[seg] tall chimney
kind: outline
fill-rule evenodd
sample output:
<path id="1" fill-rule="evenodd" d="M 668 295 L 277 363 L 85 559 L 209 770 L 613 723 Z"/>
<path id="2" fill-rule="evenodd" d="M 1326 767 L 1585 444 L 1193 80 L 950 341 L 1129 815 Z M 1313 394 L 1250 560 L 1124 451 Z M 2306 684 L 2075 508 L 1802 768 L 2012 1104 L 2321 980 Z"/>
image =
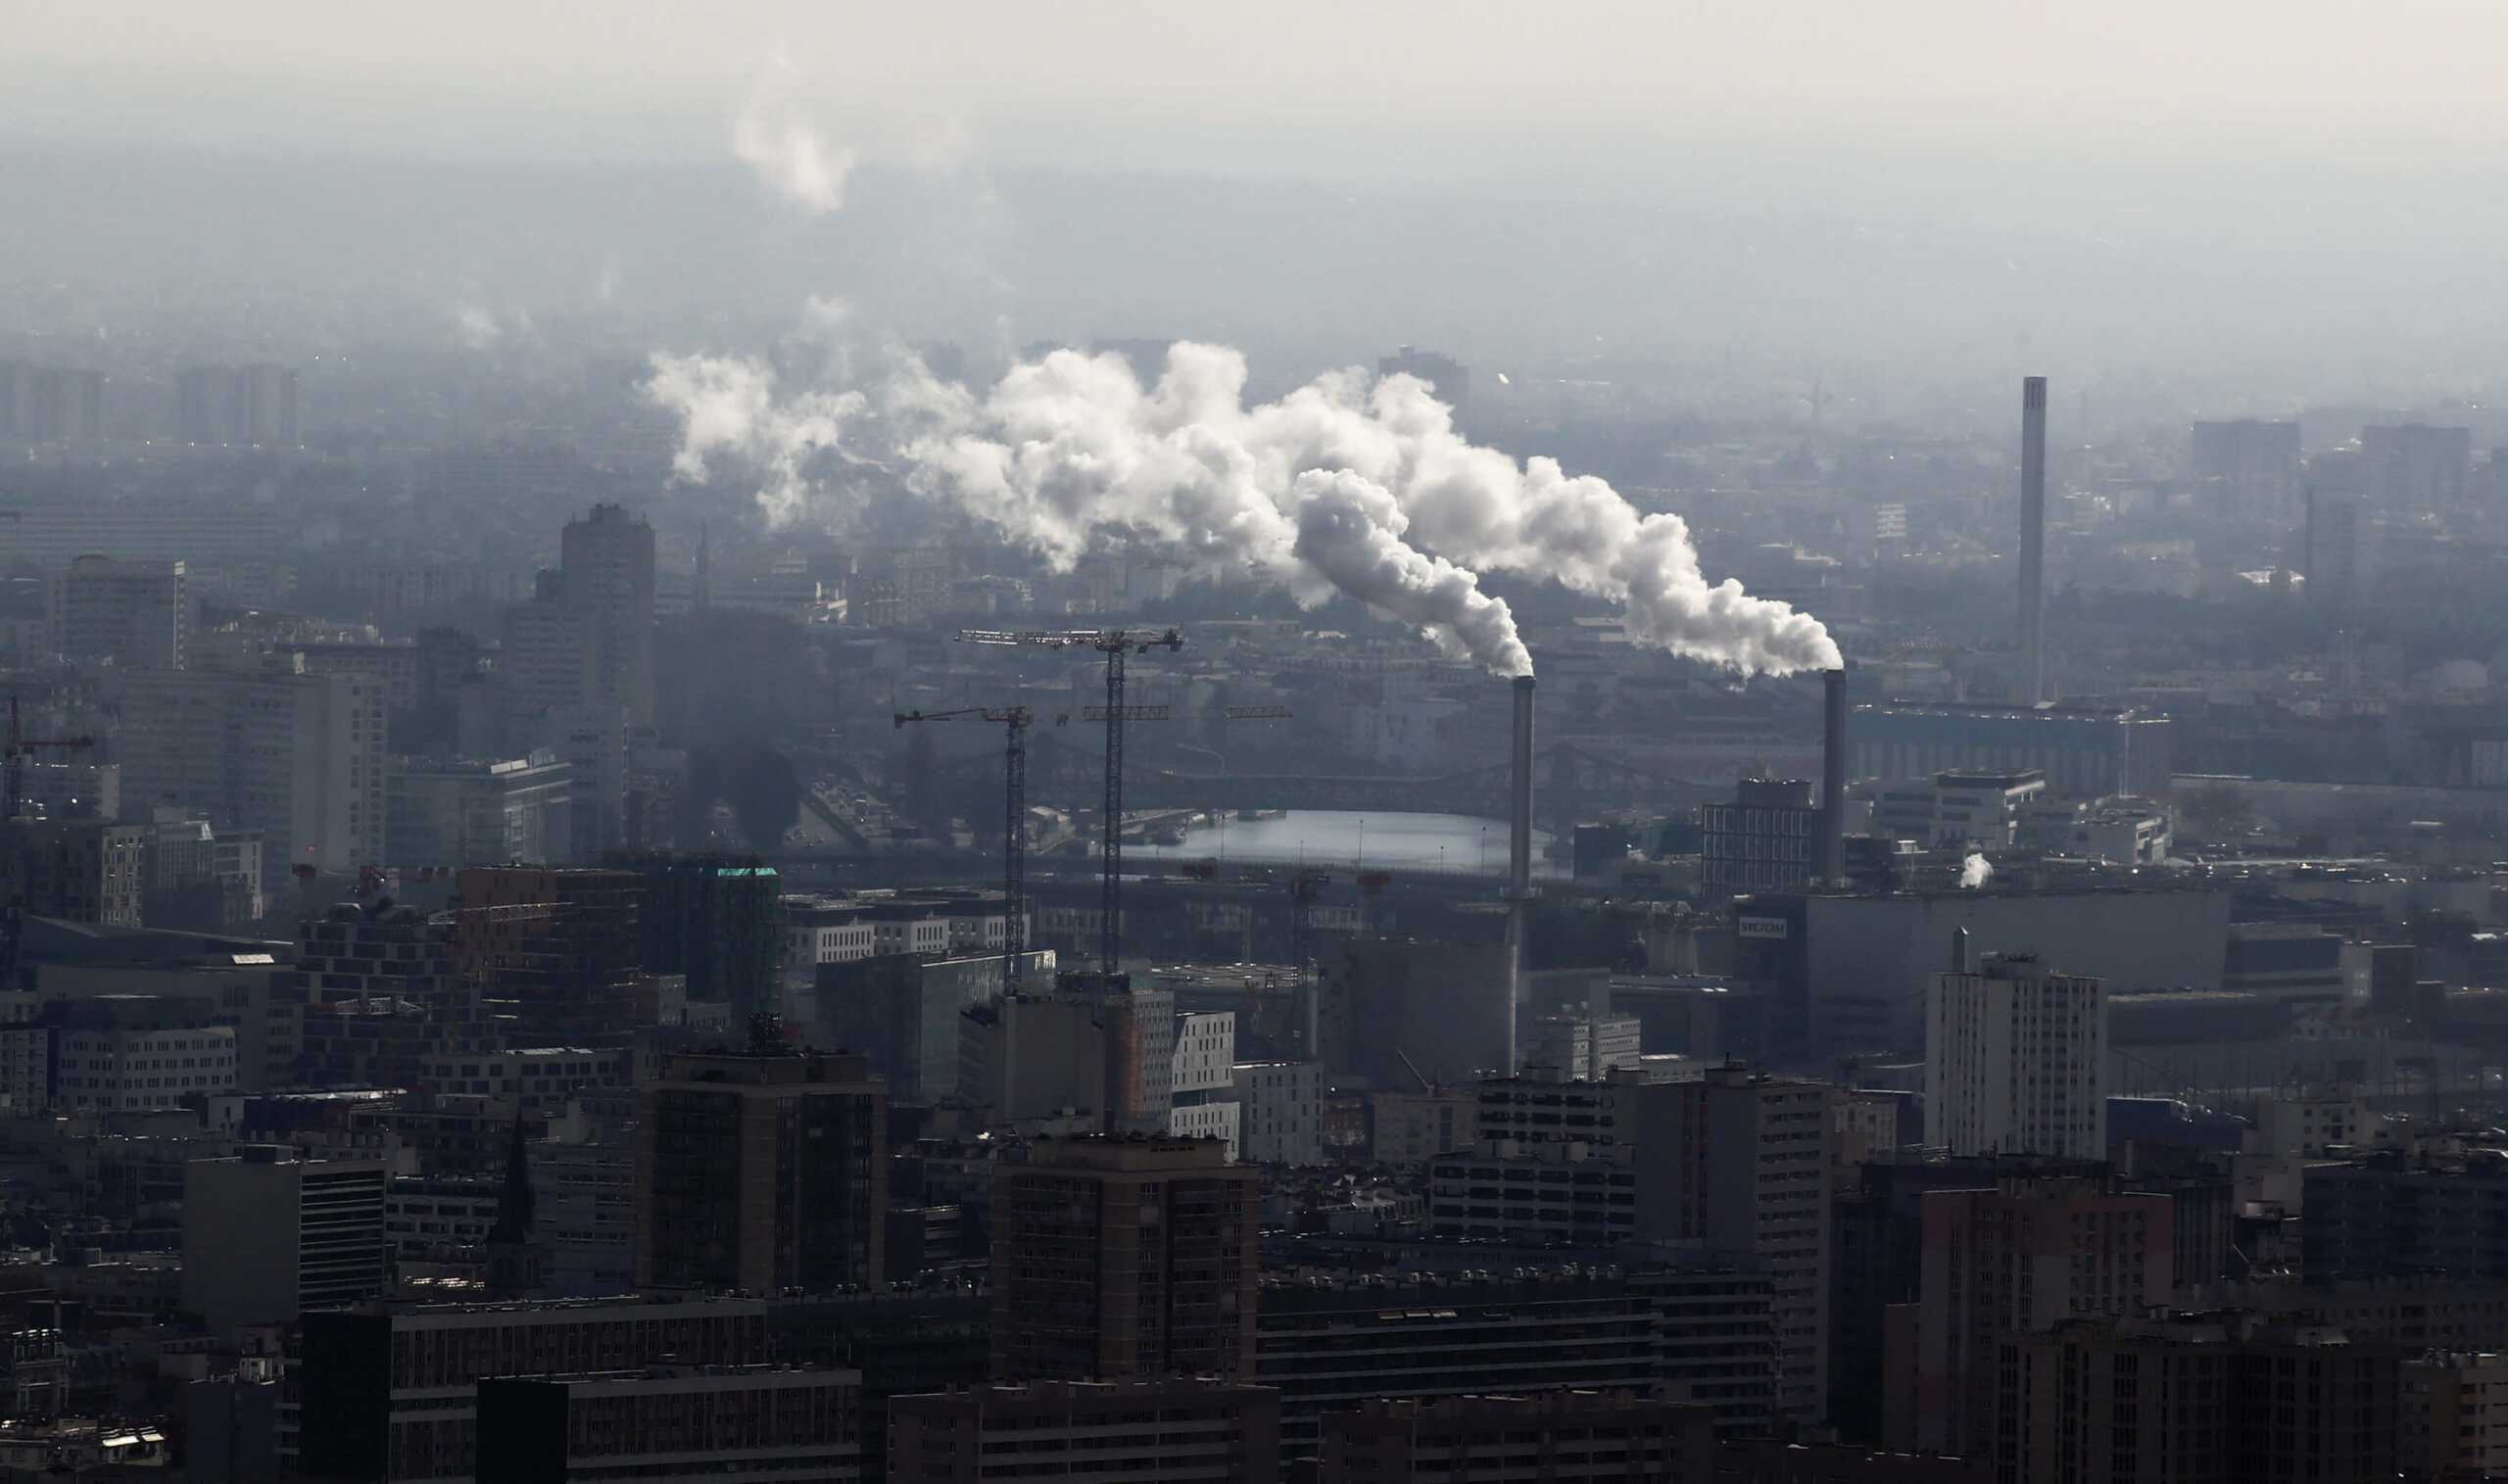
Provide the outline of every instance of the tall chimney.
<path id="1" fill-rule="evenodd" d="M 1816 867 L 1819 886 L 1836 887 L 1845 880 L 1843 813 L 1847 763 L 1847 719 L 1846 671 L 1842 668 L 1823 673 L 1823 746 L 1821 791 L 1821 834 Z"/>
<path id="2" fill-rule="evenodd" d="M 1535 680 L 1529 675 L 1514 680 L 1512 761 L 1510 784 L 1510 836 L 1509 894 L 1519 897 L 1529 893 L 1532 813 Z"/>
<path id="3" fill-rule="evenodd" d="M 1510 862 L 1509 866 L 1504 1022 L 1504 1067 L 1511 1077 L 1519 1069 L 1517 1025 L 1521 999 L 1521 978 L 1524 950 L 1526 902 L 1530 894 L 1535 681 L 1530 675 L 1514 681 L 1510 787 Z"/>
<path id="4" fill-rule="evenodd" d="M 2021 537 L 2019 559 L 2019 633 L 2027 702 L 2034 705 L 2046 698 L 2044 558 L 2045 538 L 2047 378 L 2033 375 L 2023 381 Z"/>

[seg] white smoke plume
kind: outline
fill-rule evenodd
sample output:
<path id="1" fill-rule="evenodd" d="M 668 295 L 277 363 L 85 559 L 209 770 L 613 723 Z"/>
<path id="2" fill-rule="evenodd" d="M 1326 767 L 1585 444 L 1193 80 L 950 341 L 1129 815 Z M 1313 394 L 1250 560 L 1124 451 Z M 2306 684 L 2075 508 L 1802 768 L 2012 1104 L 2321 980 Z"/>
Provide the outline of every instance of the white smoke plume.
<path id="1" fill-rule="evenodd" d="M 1989 880 L 1994 872 L 1991 864 L 1983 854 L 1972 851 L 1965 856 L 1958 883 L 1962 888 L 1971 889 L 1982 887 Z"/>
<path id="2" fill-rule="evenodd" d="M 1505 603 L 1480 592 L 1478 572 L 1496 568 L 1547 579 L 1620 605 L 1633 639 L 1748 674 L 1836 668 L 1839 651 L 1817 620 L 1727 582 L 1710 585 L 1679 516 L 1640 513 L 1600 478 L 1569 478 L 1547 457 L 1524 463 L 1464 440 L 1423 383 L 1401 375 L 1376 384 L 1357 370 L 1327 375 L 1275 403 L 1244 406 L 1245 360 L 1228 348 L 1177 343 L 1156 385 L 1144 388 L 1122 358 L 1063 351 L 1016 367 L 981 395 L 913 366 L 887 381 L 879 403 L 911 486 L 957 504 L 1068 569 L 1097 539 L 1119 531 L 1195 556 L 1252 566 L 1312 603 L 1329 587 L 1370 602 L 1503 675 L 1529 673 L 1529 661 Z M 797 434 L 828 445 L 848 409 L 824 400 L 780 403 L 763 366 L 723 362 L 707 396 L 686 375 L 665 386 L 661 369 L 687 363 L 656 357 L 655 401 L 681 408 L 688 427 L 678 465 L 684 477 L 701 478 L 710 453 L 737 453 L 767 471 L 774 507 L 797 508 L 798 458 L 784 454 Z"/>
<path id="3" fill-rule="evenodd" d="M 655 355 L 651 359 L 651 374 L 641 390 L 650 402 L 678 413 L 682 424 L 681 444 L 673 459 L 673 478 L 698 485 L 708 482 L 711 460 L 720 455 L 755 468 L 762 480 L 756 498 L 771 526 L 789 524 L 804 515 L 812 492 L 807 466 L 818 452 L 836 450 L 844 424 L 863 410 L 866 402 L 859 392 L 801 391 L 780 395 L 773 370 L 761 361 L 744 358 Z"/>
<path id="4" fill-rule="evenodd" d="M 779 57 L 761 67 L 733 121 L 731 142 L 734 153 L 770 188 L 810 215 L 828 215 L 842 209 L 845 184 L 857 162 L 856 151 L 834 143 L 799 96 L 798 78 L 793 68 Z"/>

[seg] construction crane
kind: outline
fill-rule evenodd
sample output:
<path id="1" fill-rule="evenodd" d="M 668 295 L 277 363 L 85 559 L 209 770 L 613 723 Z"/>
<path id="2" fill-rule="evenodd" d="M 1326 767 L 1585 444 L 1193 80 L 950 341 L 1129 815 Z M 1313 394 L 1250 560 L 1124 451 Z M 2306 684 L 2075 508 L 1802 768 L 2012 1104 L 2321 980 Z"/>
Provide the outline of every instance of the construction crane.
<path id="1" fill-rule="evenodd" d="M 8 731 L 5 754 L 5 818 L 15 820 L 24 811 L 24 765 L 27 755 L 40 750 L 76 750 L 96 746 L 95 739 L 89 736 L 50 739 L 27 739 L 22 733 L 19 698 L 13 694 L 10 698 Z"/>
<path id="2" fill-rule="evenodd" d="M 1008 995 L 1018 992 L 1026 942 L 1027 907 L 1024 886 L 1024 854 L 1026 842 L 1026 732 L 1036 719 L 1033 711 L 1025 705 L 1002 708 L 974 707 L 933 712 L 917 711 L 893 713 L 893 727 L 900 730 L 908 724 L 975 718 L 1003 726 L 1005 739 L 1005 802 L 1003 849 L 1004 916 L 1002 993 Z"/>
<path id="3" fill-rule="evenodd" d="M 1170 627 L 1162 630 L 1133 629 L 1040 631 L 962 630 L 957 637 L 961 642 L 1001 646 L 1030 646 L 1095 651 L 1105 657 L 1105 699 L 1102 706 L 1086 708 L 1086 719 L 1102 720 L 1106 728 L 1101 880 L 1100 970 L 1111 977 L 1119 968 L 1121 905 L 1122 800 L 1125 725 L 1132 719 L 1153 719 L 1140 713 L 1155 709 L 1163 720 L 1166 707 L 1128 707 L 1125 696 L 1127 656 L 1159 648 L 1181 651 L 1183 642 L 1180 630 Z"/>

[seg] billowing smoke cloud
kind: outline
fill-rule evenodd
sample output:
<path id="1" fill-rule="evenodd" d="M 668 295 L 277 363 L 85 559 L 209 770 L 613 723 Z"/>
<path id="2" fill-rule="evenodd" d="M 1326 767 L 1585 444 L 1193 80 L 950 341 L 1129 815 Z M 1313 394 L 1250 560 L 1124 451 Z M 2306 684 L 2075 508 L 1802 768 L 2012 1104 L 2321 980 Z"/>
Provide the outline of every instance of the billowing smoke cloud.
<path id="1" fill-rule="evenodd" d="M 1301 473 L 1292 489 L 1297 501 L 1296 556 L 1338 588 L 1414 626 L 1447 652 L 1478 661 L 1496 675 L 1529 675 L 1533 667 L 1506 603 L 1479 591 L 1477 575 L 1441 557 L 1421 552 L 1401 541 L 1408 522 L 1389 492 L 1349 471 Z"/>
<path id="2" fill-rule="evenodd" d="M 836 449 L 844 423 L 861 412 L 866 401 L 858 392 L 802 391 L 780 396 L 773 370 L 759 360 L 738 358 L 654 354 L 651 376 L 642 389 L 649 400 L 677 413 L 682 421 L 681 443 L 673 461 L 673 478 L 698 485 L 709 480 L 709 460 L 722 455 L 755 468 L 762 480 L 756 499 L 771 524 L 784 525 L 801 517 L 810 500 L 809 462 L 817 453 Z"/>
<path id="3" fill-rule="evenodd" d="M 1993 875 L 1993 867 L 1982 853 L 1972 851 L 1966 855 L 1963 861 L 1959 882 L 1960 887 L 1972 889 L 1983 886 Z"/>
<path id="4" fill-rule="evenodd" d="M 771 189 L 811 215 L 828 215 L 843 208 L 844 187 L 857 162 L 855 151 L 833 143 L 799 96 L 798 78 L 789 64 L 775 58 L 760 69 L 735 118 L 731 143 L 735 154 Z"/>
<path id="5" fill-rule="evenodd" d="M 1356 370 L 1326 376 L 1276 403 L 1244 406 L 1245 361 L 1233 349 L 1178 343 L 1158 383 L 1145 389 L 1120 357 L 1059 352 L 1018 366 L 983 395 L 911 366 L 886 383 L 879 403 L 911 487 L 959 505 L 1067 568 L 1103 536 L 1121 532 L 1197 557 L 1248 565 L 1312 603 L 1329 590 L 1360 598 L 1503 675 L 1529 673 L 1529 661 L 1504 602 L 1480 592 L 1478 572 L 1496 568 L 1541 577 L 1620 605 L 1633 639 L 1750 674 L 1836 667 L 1839 653 L 1819 622 L 1782 602 L 1749 597 L 1736 583 L 1708 584 L 1680 517 L 1640 513 L 1600 478 L 1570 478 L 1547 457 L 1524 463 L 1464 440 L 1423 383 L 1405 376 L 1375 383 Z M 680 408 L 688 425 L 678 467 L 699 479 L 711 452 L 738 453 L 768 472 L 770 512 L 797 507 L 796 439 L 828 445 L 848 409 L 824 399 L 778 402 L 768 373 L 753 363 L 720 363 L 707 383 L 659 373 L 689 363 L 656 357 L 655 400 Z"/>

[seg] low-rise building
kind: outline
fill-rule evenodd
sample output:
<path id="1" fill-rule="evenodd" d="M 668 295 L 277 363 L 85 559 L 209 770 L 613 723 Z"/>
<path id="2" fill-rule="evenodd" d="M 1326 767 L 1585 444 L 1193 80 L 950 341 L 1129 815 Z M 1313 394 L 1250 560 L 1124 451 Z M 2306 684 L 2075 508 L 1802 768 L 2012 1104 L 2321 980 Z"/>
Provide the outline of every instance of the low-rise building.
<path id="1" fill-rule="evenodd" d="M 619 1481 L 699 1476 L 731 1484 L 854 1484 L 861 1479 L 860 1371 L 773 1365 L 702 1366 L 664 1364 L 638 1370 L 480 1378 L 477 1384 L 476 1484 L 541 1484 L 545 1481 Z"/>
<path id="2" fill-rule="evenodd" d="M 1210 1484 L 1274 1484 L 1279 1477 L 1279 1396 L 1272 1388 L 1206 1380 L 1169 1379 L 1118 1381 L 1050 1381 L 964 1388 L 944 1393 L 893 1396 L 889 1403 L 889 1480 L 895 1484 L 1135 1484 L 1149 1480 L 1206 1481 Z"/>
<path id="3" fill-rule="evenodd" d="M 1525 1396 L 1473 1396 L 1430 1402 L 1384 1400 L 1327 1417 L 1319 1479 L 1324 1484 L 1371 1484 L 1384 1480 L 1434 1479 L 1452 1484 L 1592 1484 L 1632 1479 L 1710 1480 L 1716 1470 L 1713 1414 L 1708 1408 L 1662 1401 L 1627 1391 L 1557 1391 Z"/>

